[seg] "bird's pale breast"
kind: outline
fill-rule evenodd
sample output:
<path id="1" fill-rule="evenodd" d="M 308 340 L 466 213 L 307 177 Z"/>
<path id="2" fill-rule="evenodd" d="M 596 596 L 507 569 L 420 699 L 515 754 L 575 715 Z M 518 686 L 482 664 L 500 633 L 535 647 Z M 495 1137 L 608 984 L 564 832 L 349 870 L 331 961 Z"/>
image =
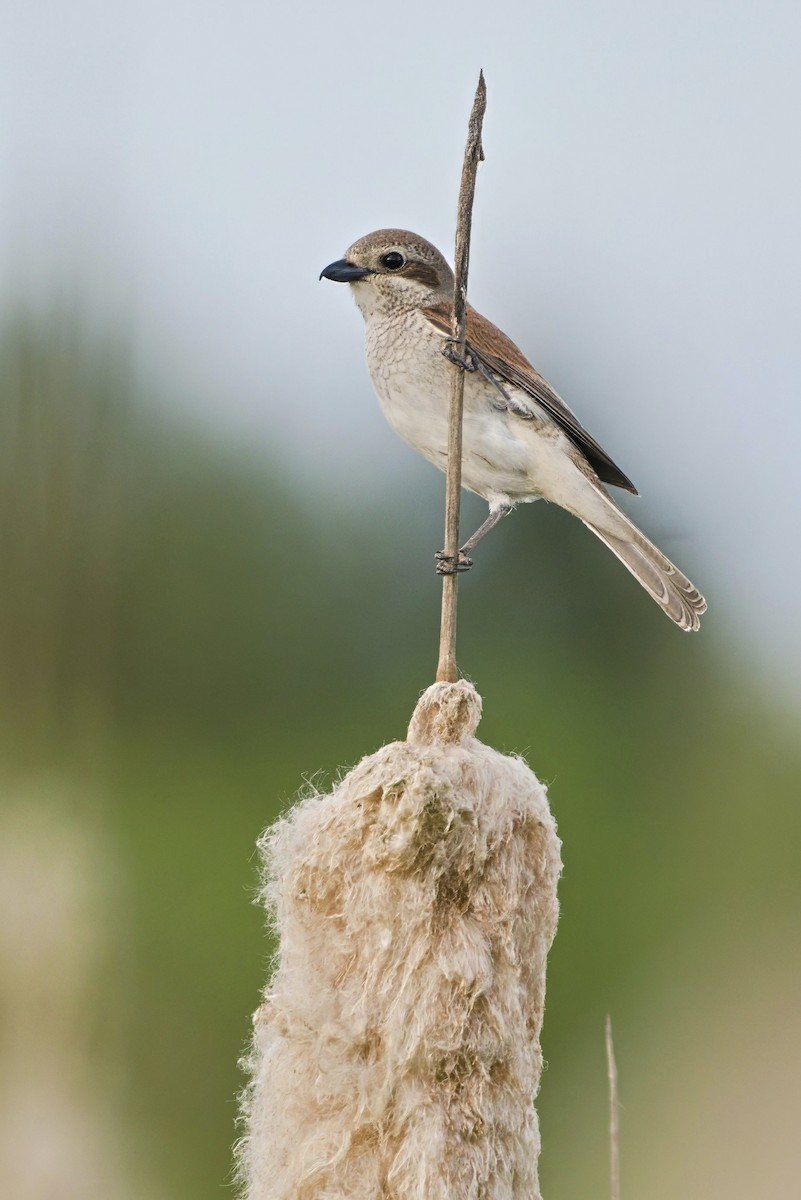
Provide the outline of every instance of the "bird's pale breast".
<path id="1" fill-rule="evenodd" d="M 375 314 L 366 320 L 366 358 L 373 385 L 386 418 L 398 435 L 443 471 L 447 462 L 448 420 L 452 367 L 442 353 L 445 341 L 421 312 L 410 311 L 401 313 Z M 514 501 L 533 500 L 561 486 L 561 475 L 573 465 L 566 461 L 562 434 L 543 412 L 528 422 L 502 410 L 503 398 L 481 374 L 472 371 L 465 376 L 463 440 L 463 486 L 486 498 L 503 495 Z M 530 408 L 531 398 L 524 398 Z"/>

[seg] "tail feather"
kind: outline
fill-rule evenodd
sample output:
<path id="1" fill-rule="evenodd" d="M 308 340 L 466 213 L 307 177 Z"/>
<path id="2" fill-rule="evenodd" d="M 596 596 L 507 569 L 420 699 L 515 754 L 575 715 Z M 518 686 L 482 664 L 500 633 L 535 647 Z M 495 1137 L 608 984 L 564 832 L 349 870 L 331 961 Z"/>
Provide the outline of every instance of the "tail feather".
<path id="1" fill-rule="evenodd" d="M 684 631 L 697 631 L 700 626 L 700 618 L 707 608 L 706 600 L 685 575 L 652 543 L 641 532 L 610 499 L 610 503 L 620 520 L 615 522 L 621 531 L 620 535 L 608 532 L 585 520 L 584 524 L 610 549 L 674 622 Z"/>

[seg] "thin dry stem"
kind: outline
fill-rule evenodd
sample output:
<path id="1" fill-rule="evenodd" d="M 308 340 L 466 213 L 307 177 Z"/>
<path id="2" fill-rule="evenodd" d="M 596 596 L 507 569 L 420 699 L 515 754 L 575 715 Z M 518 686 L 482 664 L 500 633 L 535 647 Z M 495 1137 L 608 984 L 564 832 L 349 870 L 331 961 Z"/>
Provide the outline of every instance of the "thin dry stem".
<path id="1" fill-rule="evenodd" d="M 481 140 L 483 120 L 486 107 L 486 87 L 482 70 L 480 74 L 470 117 L 459 194 L 455 249 L 455 270 L 452 333 L 454 355 L 464 360 L 466 303 L 472 211 L 478 164 L 484 158 Z M 445 553 L 454 565 L 458 562 L 462 448 L 462 422 L 464 383 L 463 367 L 453 364 L 449 418 L 448 464 L 446 476 Z M 458 678 L 456 655 L 457 598 L 458 576 L 455 570 L 452 574 L 443 575 L 443 584 L 439 659 L 436 678 L 438 682 L 455 682 Z"/>
<path id="2" fill-rule="evenodd" d="M 619 1122 L 618 1081 L 612 1034 L 611 1017 L 607 1014 L 605 1024 L 605 1036 L 609 1093 L 610 1170 L 611 1182 L 611 1200 L 620 1200 Z"/>

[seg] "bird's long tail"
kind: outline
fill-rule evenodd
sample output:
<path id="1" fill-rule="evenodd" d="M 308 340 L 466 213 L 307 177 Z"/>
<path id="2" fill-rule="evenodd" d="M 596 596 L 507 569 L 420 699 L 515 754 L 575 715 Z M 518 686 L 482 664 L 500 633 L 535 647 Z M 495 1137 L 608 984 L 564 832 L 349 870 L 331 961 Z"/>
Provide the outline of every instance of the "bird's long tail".
<path id="1" fill-rule="evenodd" d="M 610 498 L 605 496 L 615 514 L 614 533 L 598 526 L 585 519 L 584 523 L 618 558 L 674 622 L 684 631 L 697 631 L 700 626 L 700 618 L 707 608 L 706 600 L 691 582 L 629 519 Z"/>

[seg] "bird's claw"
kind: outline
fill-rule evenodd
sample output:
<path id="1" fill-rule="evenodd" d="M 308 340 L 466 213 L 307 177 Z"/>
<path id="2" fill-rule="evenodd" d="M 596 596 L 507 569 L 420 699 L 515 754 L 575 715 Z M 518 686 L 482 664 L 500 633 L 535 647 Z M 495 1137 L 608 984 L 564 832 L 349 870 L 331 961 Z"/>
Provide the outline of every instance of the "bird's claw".
<path id="1" fill-rule="evenodd" d="M 451 348 L 455 345 L 462 345 L 461 341 L 451 338 L 447 338 L 442 350 L 442 354 L 452 363 L 469 372 L 474 372 L 476 367 L 472 357 L 467 350 L 463 357 Z"/>
<path id="2" fill-rule="evenodd" d="M 454 556 L 448 554 L 443 550 L 435 553 L 436 566 L 436 570 L 439 575 L 450 575 L 464 572 L 470 569 L 473 564 L 473 560 L 468 557 L 463 551 L 459 551 L 454 562 Z"/>

